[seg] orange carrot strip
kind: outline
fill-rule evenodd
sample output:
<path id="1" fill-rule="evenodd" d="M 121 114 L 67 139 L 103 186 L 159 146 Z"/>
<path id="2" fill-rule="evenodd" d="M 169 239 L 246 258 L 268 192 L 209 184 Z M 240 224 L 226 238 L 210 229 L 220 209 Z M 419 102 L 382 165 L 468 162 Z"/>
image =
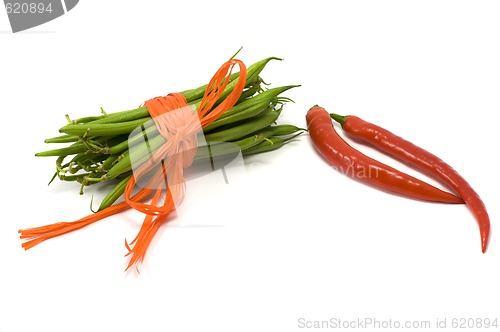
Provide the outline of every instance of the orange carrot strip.
<path id="1" fill-rule="evenodd" d="M 126 270 L 143 261 L 148 247 L 160 226 L 183 200 L 185 193 L 185 180 L 183 174 L 183 169 L 191 165 L 197 148 L 197 131 L 211 124 L 223 113 L 236 104 L 244 88 L 246 80 L 246 67 L 242 61 L 233 58 L 222 65 L 210 81 L 206 89 L 199 108 L 195 114 L 196 118 L 187 112 L 178 112 L 169 117 L 164 115 L 175 110 L 180 110 L 189 106 L 186 100 L 181 94 L 172 93 L 164 97 L 157 97 L 144 102 L 159 131 L 168 141 L 155 153 L 151 159 L 134 170 L 134 175 L 128 180 L 124 195 L 125 201 L 73 222 L 61 222 L 39 227 L 31 228 L 18 231 L 21 239 L 31 239 L 21 245 L 26 250 L 46 240 L 87 226 L 97 221 L 125 210 L 131 207 L 145 214 L 145 218 L 140 230 L 132 243 L 124 242 L 128 252 L 126 256 L 132 255 Z M 229 82 L 229 78 L 236 64 L 240 67 L 240 74 L 233 90 L 218 106 L 212 109 L 223 93 Z M 149 182 L 132 197 L 131 194 L 139 179 L 155 168 L 160 162 L 161 166 L 155 170 Z M 154 196 L 149 204 L 141 202 L 154 191 Z M 168 174 L 169 183 L 164 190 L 162 185 L 166 182 Z M 163 195 L 163 205 L 158 205 Z"/>
<path id="2" fill-rule="evenodd" d="M 131 207 L 126 202 L 122 202 L 75 221 L 71 222 L 60 222 L 44 226 L 19 230 L 20 236 L 21 239 L 37 237 L 22 244 L 22 247 L 27 250 L 40 243 L 48 239 L 64 234 L 80 229 L 102 219 L 127 209 Z M 142 199 L 148 196 L 151 191 L 146 189 L 143 189 L 134 196 L 134 199 Z"/>
<path id="3" fill-rule="evenodd" d="M 197 142 L 197 131 L 207 126 L 217 119 L 220 115 L 236 104 L 244 88 L 246 79 L 246 68 L 240 60 L 233 59 L 227 62 L 220 68 L 209 83 L 202 99 L 196 118 L 188 110 L 183 113 L 182 108 L 189 107 L 184 97 L 180 94 L 172 93 L 164 97 L 157 97 L 144 102 L 159 131 L 166 139 L 166 143 L 154 153 L 152 158 L 134 170 L 134 176 L 129 179 L 124 193 L 125 201 L 133 208 L 146 214 L 143 226 L 132 243 L 126 243 L 127 248 L 132 255 L 127 269 L 143 260 L 149 245 L 154 235 L 170 213 L 183 201 L 185 193 L 185 180 L 183 174 L 183 169 L 190 166 L 196 152 Z M 158 162 L 162 163 L 163 174 L 157 173 L 154 177 L 161 187 L 168 177 L 169 181 L 162 205 L 158 205 L 160 198 L 160 186 L 150 204 L 130 200 L 129 197 L 138 180 L 156 166 Z M 240 66 L 240 75 L 234 89 L 216 108 L 212 108 L 221 96 L 229 82 L 229 78 L 235 65 Z M 165 115 L 173 111 L 177 111 L 170 117 Z"/>

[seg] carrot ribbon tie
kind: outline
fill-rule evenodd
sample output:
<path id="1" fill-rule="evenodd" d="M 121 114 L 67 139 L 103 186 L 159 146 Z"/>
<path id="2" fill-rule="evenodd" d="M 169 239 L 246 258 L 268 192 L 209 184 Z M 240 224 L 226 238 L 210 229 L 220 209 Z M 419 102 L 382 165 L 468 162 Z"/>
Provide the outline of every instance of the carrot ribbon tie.
<path id="1" fill-rule="evenodd" d="M 220 67 L 207 86 L 199 108 L 194 112 L 181 93 L 171 93 L 166 96 L 152 98 L 144 103 L 160 134 L 165 138 L 166 142 L 158 149 L 150 154 L 150 158 L 133 169 L 133 174 L 127 182 L 124 194 L 124 201 L 97 212 L 74 222 L 62 222 L 40 227 L 25 229 L 19 231 L 21 239 L 31 239 L 21 245 L 26 250 L 48 239 L 79 229 L 104 218 L 127 209 L 132 208 L 145 214 L 145 219 L 135 239 L 129 243 L 124 241 L 128 252 L 126 256 L 131 256 L 126 270 L 143 260 L 149 245 L 160 226 L 184 199 L 186 187 L 183 170 L 191 165 L 195 156 L 198 142 L 198 135 L 202 129 L 214 122 L 219 116 L 236 104 L 246 84 L 246 67 L 242 61 L 232 58 Z M 230 77 L 236 64 L 240 71 L 238 79 L 232 91 L 216 106 L 215 105 L 224 95 L 225 90 L 230 81 Z M 138 193 L 132 195 L 133 189 L 140 186 Z M 152 195 L 149 203 L 143 201 Z"/>

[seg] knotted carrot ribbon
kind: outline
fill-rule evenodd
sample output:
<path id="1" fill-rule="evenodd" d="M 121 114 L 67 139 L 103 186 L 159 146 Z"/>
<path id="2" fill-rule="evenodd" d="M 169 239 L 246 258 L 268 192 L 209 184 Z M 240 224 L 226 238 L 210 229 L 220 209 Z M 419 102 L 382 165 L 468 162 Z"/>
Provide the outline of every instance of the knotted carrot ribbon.
<path id="1" fill-rule="evenodd" d="M 185 181 L 182 170 L 192 164 L 197 148 L 197 135 L 201 129 L 211 124 L 222 114 L 236 104 L 246 84 L 246 67 L 242 61 L 235 59 L 231 59 L 222 65 L 208 84 L 199 107 L 194 113 L 182 94 L 172 93 L 164 97 L 156 97 L 144 102 L 159 132 L 166 140 L 165 144 L 155 151 L 151 158 L 133 170 L 133 174 L 127 182 L 124 194 L 124 201 L 73 222 L 61 222 L 49 225 L 19 231 L 21 239 L 32 238 L 21 245 L 26 250 L 48 239 L 79 229 L 104 218 L 130 208 L 140 211 L 146 215 L 140 230 L 135 238 L 131 243 L 125 242 L 128 252 L 126 256 L 131 255 L 127 269 L 143 260 L 150 242 L 159 228 L 182 201 L 185 194 Z M 215 107 L 216 102 L 223 96 L 233 70 L 237 64 L 240 71 L 238 79 L 231 93 Z M 149 175 L 149 181 L 132 197 L 132 192 L 140 178 Z M 153 194 L 150 203 L 141 202 L 146 198 Z"/>

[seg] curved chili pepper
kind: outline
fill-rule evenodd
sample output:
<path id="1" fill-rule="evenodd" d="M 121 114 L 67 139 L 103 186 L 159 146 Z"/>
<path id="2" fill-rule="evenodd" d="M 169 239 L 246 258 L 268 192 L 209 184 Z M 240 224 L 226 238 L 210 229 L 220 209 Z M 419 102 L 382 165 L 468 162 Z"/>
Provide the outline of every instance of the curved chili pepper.
<path id="1" fill-rule="evenodd" d="M 462 199 L 454 195 L 444 191 L 367 156 L 355 149 L 346 142 L 341 137 L 335 130 L 329 114 L 323 107 L 315 106 L 307 112 L 306 119 L 310 136 L 314 147 L 325 159 L 342 173 L 357 179 L 362 182 L 384 190 L 421 200 L 448 203 L 463 203 Z"/>
<path id="2" fill-rule="evenodd" d="M 330 114 L 333 119 L 340 123 L 345 131 L 352 136 L 358 138 L 399 159 L 425 172 L 430 176 L 447 184 L 457 193 L 459 194 L 470 209 L 477 220 L 480 230 L 482 253 L 486 252 L 490 231 L 490 220 L 484 204 L 479 195 L 475 192 L 467 181 L 455 170 L 449 165 L 433 154 L 396 135 L 385 129 L 363 120 L 355 116 L 342 116 L 335 114 Z"/>

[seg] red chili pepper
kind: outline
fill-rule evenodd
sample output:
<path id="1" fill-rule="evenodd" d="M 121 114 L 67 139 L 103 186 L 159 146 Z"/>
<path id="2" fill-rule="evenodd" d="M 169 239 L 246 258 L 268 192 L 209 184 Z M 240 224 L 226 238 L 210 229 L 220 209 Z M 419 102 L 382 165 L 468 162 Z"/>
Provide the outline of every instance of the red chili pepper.
<path id="1" fill-rule="evenodd" d="M 425 172 L 430 176 L 447 184 L 457 193 L 458 193 L 473 213 L 478 223 L 480 230 L 482 253 L 486 252 L 490 231 L 490 220 L 484 204 L 479 195 L 475 192 L 467 181 L 455 170 L 449 165 L 433 154 L 392 133 L 385 129 L 363 120 L 355 116 L 342 116 L 335 114 L 331 114 L 332 118 L 341 124 L 343 129 L 352 136 L 368 142 L 382 151 L 387 153 Z"/>
<path id="2" fill-rule="evenodd" d="M 323 107 L 315 106 L 307 112 L 306 119 L 311 139 L 315 148 L 322 156 L 342 173 L 357 179 L 364 183 L 371 185 L 384 190 L 421 200 L 448 203 L 463 203 L 462 199 L 450 193 L 441 190 L 431 185 L 369 157 L 355 149 L 346 142 L 340 136 L 335 130 L 329 114 Z"/>

